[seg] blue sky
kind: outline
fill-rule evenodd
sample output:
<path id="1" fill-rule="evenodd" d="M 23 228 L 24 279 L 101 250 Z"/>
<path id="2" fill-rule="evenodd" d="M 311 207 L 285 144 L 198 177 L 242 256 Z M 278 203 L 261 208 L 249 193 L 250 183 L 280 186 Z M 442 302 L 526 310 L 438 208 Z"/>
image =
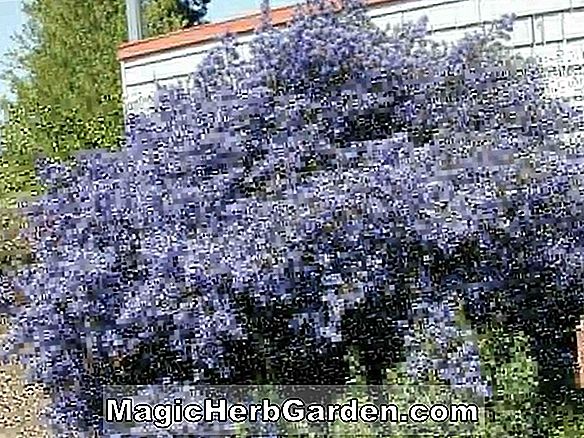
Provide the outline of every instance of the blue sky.
<path id="1" fill-rule="evenodd" d="M 0 60 L 5 61 L 5 52 L 12 47 L 11 40 L 11 36 L 16 32 L 20 31 L 24 22 L 24 15 L 21 11 L 21 0 L 0 0 Z M 0 94 L 5 94 L 7 90 L 4 84 L 0 80 Z"/>
<path id="2" fill-rule="evenodd" d="M 239 15 L 254 11 L 259 10 L 261 2 L 260 0 L 211 0 L 209 5 L 207 18 L 212 21 L 217 21 Z M 277 7 L 290 5 L 301 2 L 298 0 L 270 0 L 271 6 L 275 8 Z"/>
<path id="3" fill-rule="evenodd" d="M 22 0 L 0 0 L 0 60 L 4 60 L 6 51 L 12 47 L 11 36 L 15 33 L 20 32 L 25 21 L 25 17 L 21 10 L 22 6 Z M 218 21 L 251 12 L 260 8 L 260 0 L 211 0 L 209 5 L 207 18 L 212 21 Z M 278 7 L 297 3 L 297 0 L 271 0 L 272 7 Z M 7 91 L 5 84 L 0 81 L 0 94 L 5 94 Z"/>

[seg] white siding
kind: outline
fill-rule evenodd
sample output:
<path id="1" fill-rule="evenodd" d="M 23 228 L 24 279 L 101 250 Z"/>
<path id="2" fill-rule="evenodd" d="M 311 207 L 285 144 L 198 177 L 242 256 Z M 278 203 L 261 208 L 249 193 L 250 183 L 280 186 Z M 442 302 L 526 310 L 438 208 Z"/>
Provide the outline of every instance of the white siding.
<path id="1" fill-rule="evenodd" d="M 507 13 L 514 13 L 520 16 L 538 14 L 547 14 L 554 11 L 566 10 L 571 8 L 571 0 L 483 0 L 480 2 L 481 16 L 481 20 L 492 20 L 497 18 L 501 15 Z"/>
<path id="2" fill-rule="evenodd" d="M 564 13 L 549 13 L 551 14 L 535 17 L 535 44 L 544 44 L 548 42 L 563 40 L 564 36 L 563 28 L 565 20 Z"/>
<path id="3" fill-rule="evenodd" d="M 375 25 L 384 30 L 390 30 L 396 26 L 401 26 L 403 23 L 403 13 L 391 13 L 393 14 L 372 15 L 372 21 Z"/>
<path id="4" fill-rule="evenodd" d="M 515 50 L 524 55 L 536 55 L 548 58 L 548 64 L 581 62 L 584 45 L 584 0 L 403 0 L 384 5 L 371 7 L 369 13 L 374 23 L 383 29 L 427 16 L 433 37 L 449 42 L 454 42 L 470 30 L 478 29 L 483 22 L 495 19 L 506 13 L 515 13 L 518 17 L 510 44 Z M 177 83 L 187 77 L 203 59 L 209 49 L 216 46 L 217 42 L 166 51 L 121 63 L 124 98 L 128 109 L 136 109 L 142 106 L 138 101 L 147 102 L 155 89 L 155 82 L 162 84 Z M 582 74 L 574 78 L 550 79 L 550 90 L 559 95 L 583 95 Z M 238 38 L 241 54 L 247 54 L 246 44 L 254 35 L 245 35 Z M 568 53 L 558 57 L 559 50 Z"/>
<path id="5" fill-rule="evenodd" d="M 426 15 L 429 19 L 430 29 L 434 31 L 447 28 L 467 26 L 480 21 L 477 8 L 474 0 L 460 0 L 444 2 L 439 4 L 425 8 L 415 7 L 416 1 L 407 2 L 405 3 L 411 5 L 409 10 L 403 12 L 403 18 L 404 22 L 415 21 Z"/>
<path id="6" fill-rule="evenodd" d="M 565 20 L 565 38 L 584 38 L 584 7 L 582 10 L 578 10 L 568 13 L 564 14 Z"/>

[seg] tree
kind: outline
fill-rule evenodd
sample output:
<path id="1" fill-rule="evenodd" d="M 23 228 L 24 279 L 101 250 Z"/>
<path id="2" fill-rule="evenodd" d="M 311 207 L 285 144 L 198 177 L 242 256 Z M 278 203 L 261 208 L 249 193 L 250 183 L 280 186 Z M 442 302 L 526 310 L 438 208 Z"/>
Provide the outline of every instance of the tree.
<path id="1" fill-rule="evenodd" d="M 5 74 L 15 98 L 13 102 L 4 102 L 7 120 L 2 126 L 2 146 L 0 195 L 5 198 L 16 193 L 35 194 L 41 189 L 34 175 L 34 162 L 37 157 L 44 156 L 66 159 L 79 150 L 95 148 L 118 149 L 123 142 L 123 114 L 119 65 L 116 56 L 118 47 L 126 38 L 125 2 L 121 0 L 109 0 L 84 4 L 70 0 L 29 0 L 24 7 L 29 20 L 24 31 L 17 39 L 18 45 L 11 55 Z M 151 35 L 180 29 L 188 25 L 198 24 L 205 14 L 207 1 L 187 5 L 177 0 L 151 0 L 145 6 L 145 14 Z"/>
<path id="2" fill-rule="evenodd" d="M 202 23 L 207 10 L 207 5 L 211 0 L 198 0 L 194 1 L 174 0 L 147 0 L 145 4 L 145 9 L 144 14 L 147 27 L 147 35 L 154 36 L 167 33 L 190 26 Z"/>
<path id="3" fill-rule="evenodd" d="M 579 192 L 573 190 L 584 170 L 563 134 L 571 132 L 579 116 L 560 101 L 545 97 L 539 66 L 508 55 L 501 43 L 513 27 L 509 16 L 451 46 L 430 42 L 424 22 L 405 26 L 388 35 L 374 27 L 360 4 L 349 0 L 337 15 L 324 2 L 310 1 L 310 13 L 301 14 L 285 31 L 273 29 L 267 20 L 251 46 L 251 59 L 240 58 L 230 37 L 193 72 L 193 89 L 160 89 L 154 114 L 131 114 L 126 123 L 126 146 L 119 152 L 97 151 L 80 153 L 72 164 L 42 161 L 38 171 L 48 190 L 26 208 L 31 227 L 25 234 L 33 246 L 36 262 L 18 271 L 12 279 L 26 304 L 18 308 L 7 346 L 33 364 L 34 377 L 50 387 L 54 409 L 53 422 L 63 430 L 85 429 L 99 421 L 101 402 L 98 389 L 107 384 L 151 384 L 160 382 L 342 384 L 349 377 L 348 350 L 360 355 L 368 383 L 380 383 L 386 368 L 407 358 L 405 340 L 414 319 L 443 328 L 439 337 L 467 352 L 468 374 L 459 375 L 459 360 L 442 361 L 442 378 L 454 386 L 476 378 L 476 350 L 456 341 L 451 308 L 462 307 L 478 331 L 501 318 L 512 333 L 523 326 L 537 348 L 537 332 L 529 312 L 544 312 L 570 296 L 582 298 L 582 286 L 572 280 L 582 271 L 577 259 Z M 560 264 L 552 276 L 545 272 L 545 260 Z M 551 312 L 547 328 L 564 323 Z M 18 349 L 34 341 L 36 349 Z M 433 351 L 448 353 L 439 343 Z"/>

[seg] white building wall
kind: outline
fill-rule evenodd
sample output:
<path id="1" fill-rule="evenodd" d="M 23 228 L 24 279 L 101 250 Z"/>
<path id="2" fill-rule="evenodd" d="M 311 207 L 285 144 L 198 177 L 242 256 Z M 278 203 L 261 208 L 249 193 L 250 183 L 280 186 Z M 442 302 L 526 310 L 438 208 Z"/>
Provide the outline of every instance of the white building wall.
<path id="1" fill-rule="evenodd" d="M 516 51 L 524 55 L 534 55 L 543 57 L 549 66 L 566 65 L 584 66 L 584 0 L 403 0 L 368 8 L 368 12 L 375 24 L 384 29 L 427 16 L 432 37 L 450 42 L 455 41 L 469 31 L 480 28 L 481 24 L 498 18 L 505 13 L 514 13 L 518 16 L 510 44 Z M 155 84 L 172 84 L 185 81 L 205 55 L 207 51 L 219 43 L 215 42 L 171 50 L 126 61 L 121 63 L 124 98 L 128 110 L 132 111 L 144 108 L 155 89 Z M 571 67 L 569 78 L 557 68 L 550 71 L 550 88 L 555 94 L 580 99 L 584 94 L 584 70 Z M 238 36 L 238 42 L 242 44 L 242 50 L 253 34 Z"/>

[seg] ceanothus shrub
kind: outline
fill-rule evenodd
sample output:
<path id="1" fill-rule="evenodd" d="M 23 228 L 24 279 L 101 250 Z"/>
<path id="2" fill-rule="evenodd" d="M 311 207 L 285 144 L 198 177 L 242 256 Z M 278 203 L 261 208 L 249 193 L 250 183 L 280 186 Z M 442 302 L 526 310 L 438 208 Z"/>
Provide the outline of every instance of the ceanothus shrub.
<path id="1" fill-rule="evenodd" d="M 405 359 L 415 375 L 420 368 L 438 367 L 444 381 L 456 386 L 482 386 L 477 346 L 460 343 L 455 351 L 448 347 L 460 334 L 454 323 L 454 312 L 462 305 L 477 328 L 492 319 L 531 328 L 535 349 L 542 326 L 557 327 L 562 314 L 549 311 L 560 303 L 569 304 L 572 320 L 582 299 L 579 221 L 581 162 L 567 132 L 572 132 L 579 116 L 560 101 L 546 98 L 538 65 L 509 57 L 501 43 L 511 29 L 513 19 L 506 17 L 484 32 L 471 34 L 452 46 L 430 41 L 423 21 L 386 34 L 373 25 L 358 2 L 348 1 L 339 13 L 316 1 L 285 30 L 274 30 L 266 20 L 251 45 L 249 58 L 240 58 L 230 37 L 194 71 L 191 88 L 160 88 L 153 113 L 130 114 L 127 121 L 127 146 L 120 152 L 85 152 L 70 166 L 45 161 L 39 167 L 47 192 L 27 208 L 36 262 L 13 275 L 14 285 L 27 301 L 14 318 L 5 354 L 16 352 L 52 394 L 51 421 L 60 431 L 83 430 L 99 422 L 102 384 L 153 384 L 161 382 L 343 384 L 348 376 L 347 352 L 358 350 L 370 383 L 380 383 L 385 367 Z M 426 363 L 409 337 L 412 321 L 422 319 L 436 325 L 435 337 L 445 354 L 444 361 Z M 549 363 L 565 358 L 565 342 Z M 546 310 L 546 322 L 534 313 Z"/>

